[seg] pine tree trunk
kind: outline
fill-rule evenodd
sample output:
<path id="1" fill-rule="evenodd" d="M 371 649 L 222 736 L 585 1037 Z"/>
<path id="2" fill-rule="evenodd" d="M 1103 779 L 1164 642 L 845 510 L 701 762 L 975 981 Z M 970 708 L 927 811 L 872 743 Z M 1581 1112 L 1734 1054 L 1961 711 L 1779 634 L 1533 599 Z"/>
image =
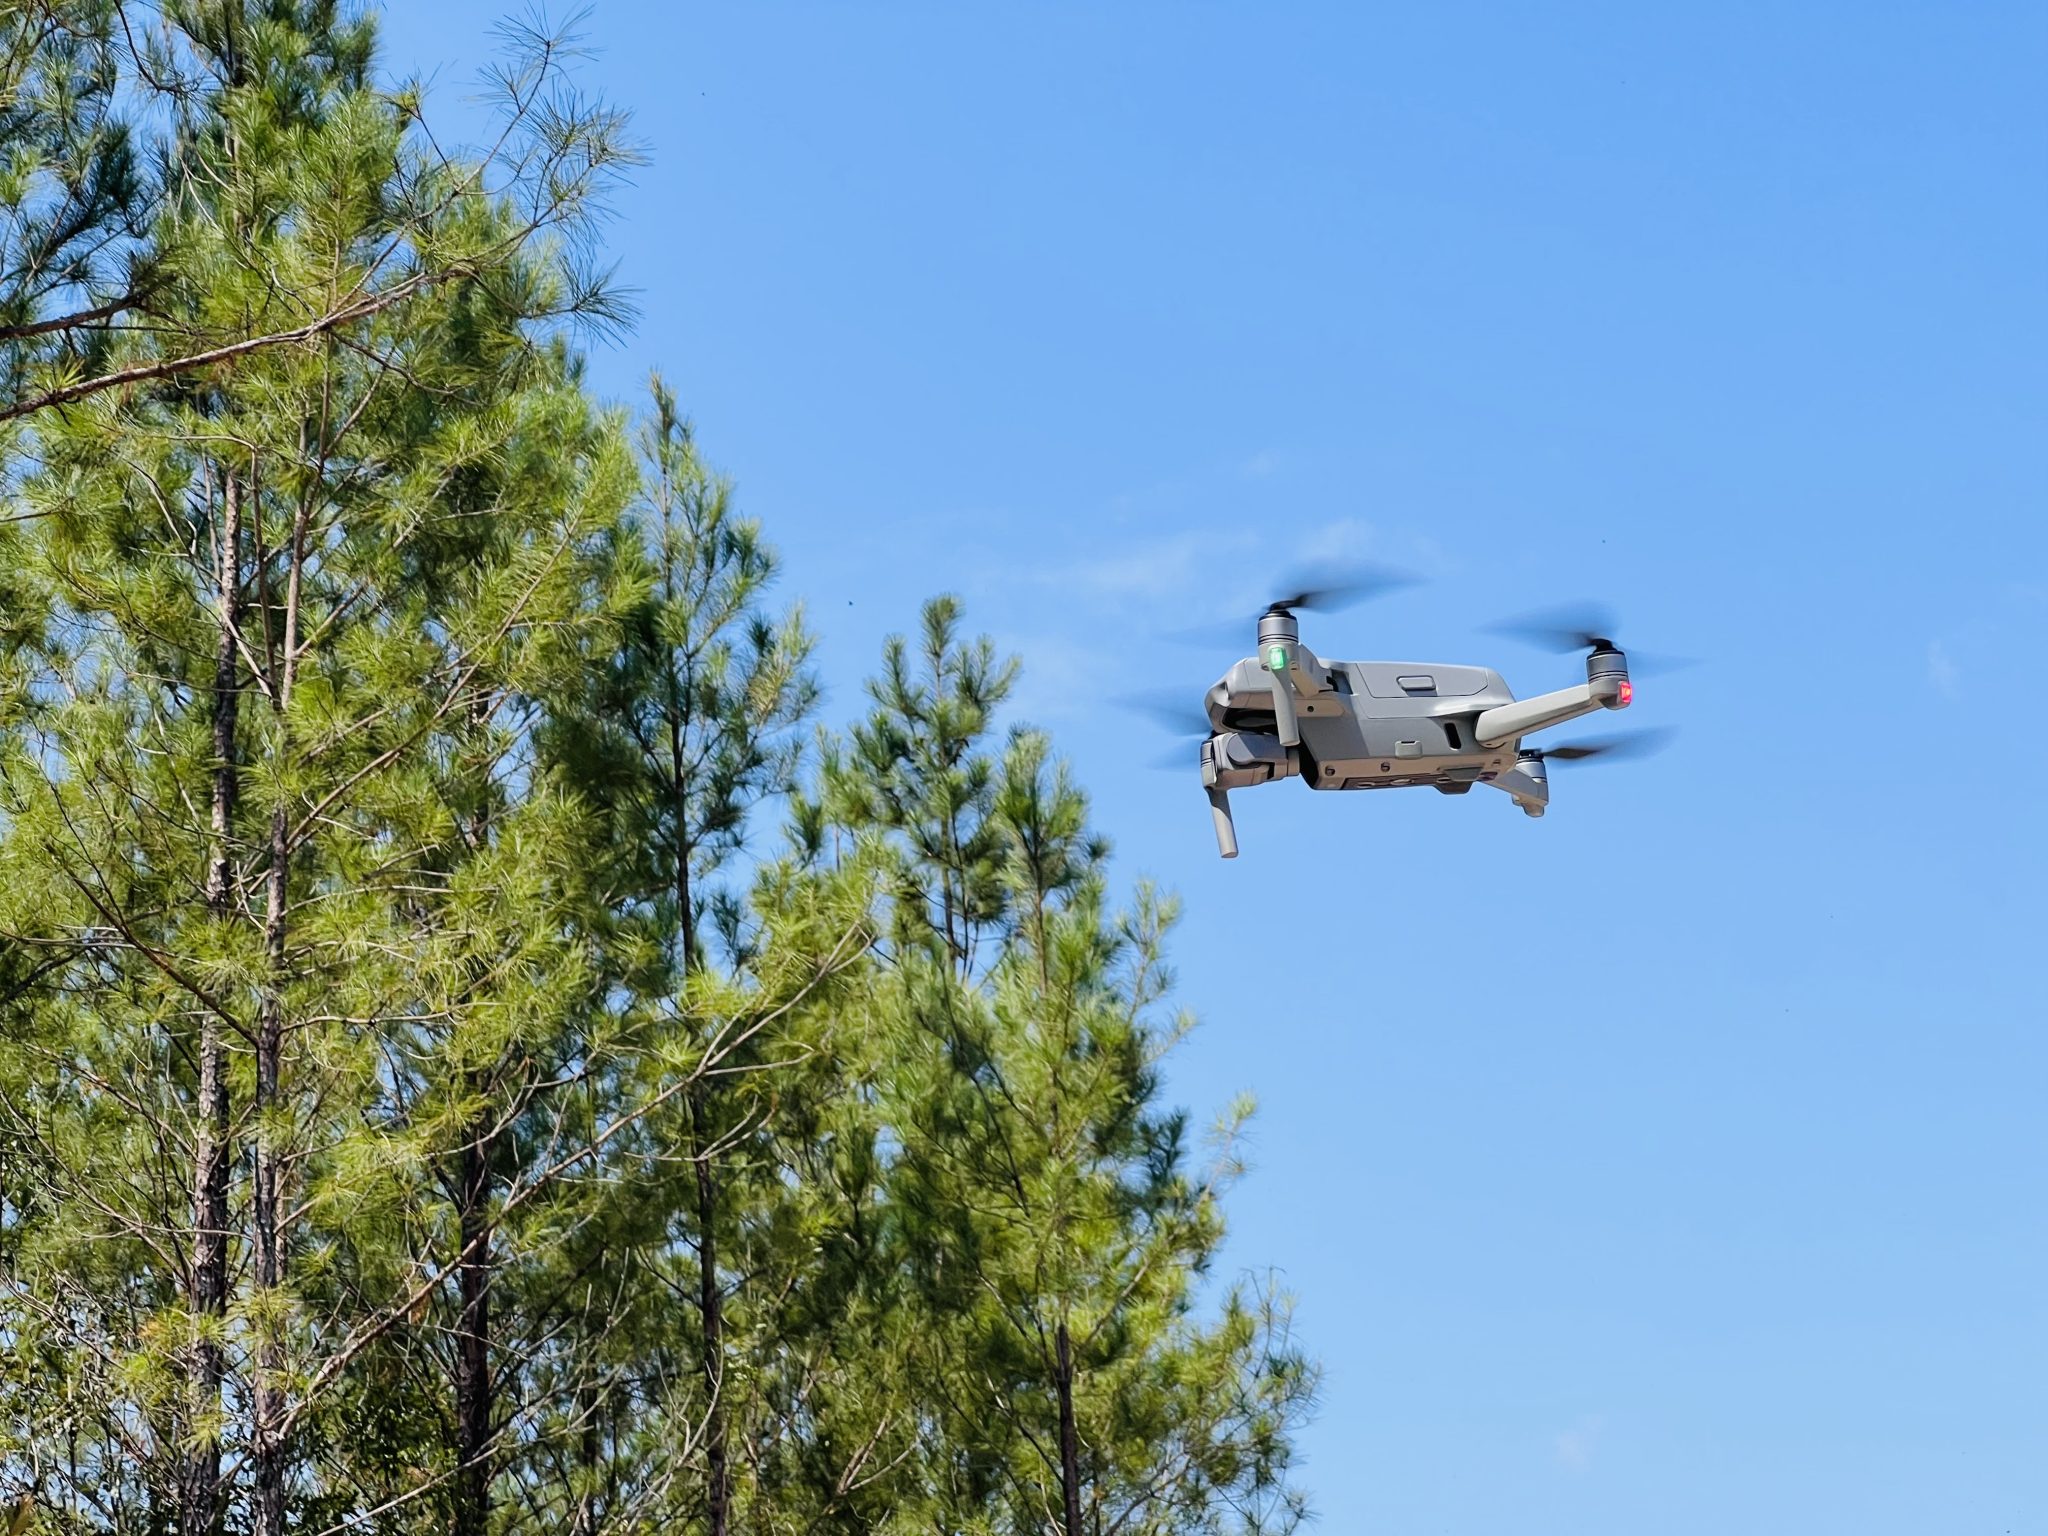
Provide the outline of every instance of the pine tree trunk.
<path id="1" fill-rule="evenodd" d="M 466 1097 L 481 1105 L 467 1129 L 458 1164 L 455 1192 L 459 1249 L 455 1266 L 459 1303 L 454 1374 L 457 1458 L 453 1536 L 485 1536 L 489 1526 L 492 1474 L 490 1443 L 494 1410 L 490 1314 L 492 1270 L 490 1210 L 493 1193 L 494 1114 L 492 1072 L 472 1071 L 464 1075 Z M 487 848 L 491 834 L 487 797 L 464 836 L 472 852 Z M 482 699 L 470 703 L 470 728 L 481 733 L 488 715 Z"/>
<path id="2" fill-rule="evenodd" d="M 285 1536 L 285 1359 L 281 1291 L 285 1277 L 280 1090 L 291 840 L 287 803 L 280 791 L 269 827 L 265 933 L 266 982 L 260 1005 L 255 1053 L 257 1131 L 252 1210 L 259 1319 L 252 1393 L 255 1488 L 253 1536 Z M 302 502 L 294 518 L 272 704 L 281 726 L 274 751 L 287 757 L 291 750 L 289 715 L 295 683 L 309 507 Z"/>
<path id="3" fill-rule="evenodd" d="M 579 1490 L 570 1536 L 595 1536 L 610 1500 L 601 1500 L 598 1491 L 599 1469 L 603 1451 L 603 1435 L 599 1419 L 600 1411 L 610 1412 L 609 1406 L 601 1403 L 596 1389 L 585 1383 L 576 1389 L 575 1405 L 584 1422 L 578 1441 Z"/>
<path id="4" fill-rule="evenodd" d="M 258 1122 L 253 1213 L 256 1282 L 260 1315 L 253 1394 L 255 1483 L 254 1536 L 283 1536 L 285 1511 L 284 1356 L 278 1293 L 284 1281 L 282 1217 L 281 1158 L 277 1126 L 283 1025 L 282 1006 L 289 854 L 287 813 L 282 802 L 274 809 L 271 827 L 265 936 L 269 978 L 261 1004 L 256 1045 L 256 1102 Z"/>
<path id="5" fill-rule="evenodd" d="M 1079 1446 L 1073 1402 L 1074 1373 L 1070 1335 L 1066 1322 L 1062 1320 L 1056 1330 L 1057 1369 L 1056 1374 L 1063 1501 L 1063 1527 L 1065 1536 L 1082 1536 L 1081 1486 L 1079 1463 Z"/>
<path id="6" fill-rule="evenodd" d="M 706 1395 L 705 1419 L 707 1536 L 727 1536 L 730 1518 L 730 1482 L 724 1376 L 723 1297 L 718 1270 L 717 1181 L 712 1162 L 714 1138 L 709 1125 L 709 1088 L 701 1078 L 689 1094 L 698 1235 L 701 1367 Z M 684 751 L 685 703 L 689 696 L 688 685 L 671 670 L 669 677 L 670 776 L 668 786 L 676 855 L 674 879 L 679 945 L 679 973 L 686 983 L 696 964 L 696 928 L 690 872 L 689 803 Z"/>
<path id="7" fill-rule="evenodd" d="M 707 1536 L 727 1536 L 730 1495 L 725 1403 L 723 1398 L 724 1368 L 722 1293 L 718 1277 L 717 1188 L 710 1155 L 704 1090 L 700 1087 L 691 1094 L 691 1105 L 699 1233 L 700 1305 L 702 1332 L 702 1366 L 706 1390 Z"/>
<path id="8" fill-rule="evenodd" d="M 456 1424 L 459 1459 L 454 1520 L 454 1536 L 484 1536 L 489 1522 L 491 1479 L 489 1445 L 494 1404 L 490 1356 L 490 1231 L 488 1223 L 492 1187 L 489 1116 L 485 1114 L 472 1127 L 461 1157 L 458 1191 L 458 1230 L 462 1246 L 456 1274 L 461 1308 L 456 1341 Z"/>
<path id="9" fill-rule="evenodd" d="M 226 1303 L 229 1145 L 229 1103 L 222 1021 L 209 1010 L 201 1016 L 193 1171 L 194 1234 L 187 1306 L 203 1332 L 192 1350 L 187 1388 L 186 1433 L 189 1441 L 180 1470 L 177 1525 L 182 1536 L 210 1536 L 218 1521 L 221 1460 L 217 1428 L 224 1371 L 223 1353 L 216 1332 Z M 239 482 L 231 471 L 225 474 L 216 581 L 221 624 L 211 702 L 213 759 L 209 856 L 204 903 L 216 921 L 228 916 L 233 867 L 230 839 L 239 786 L 236 735 L 239 694 L 239 661 L 241 506 Z"/>

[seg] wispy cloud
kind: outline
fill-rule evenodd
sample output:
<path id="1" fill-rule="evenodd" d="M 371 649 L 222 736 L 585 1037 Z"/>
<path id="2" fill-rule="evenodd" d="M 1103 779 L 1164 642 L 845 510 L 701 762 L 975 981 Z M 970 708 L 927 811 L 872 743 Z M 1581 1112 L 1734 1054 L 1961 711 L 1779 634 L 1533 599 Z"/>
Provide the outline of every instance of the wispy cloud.
<path id="1" fill-rule="evenodd" d="M 1261 481 L 1285 474 L 1290 461 L 1275 449 L 1262 448 L 1237 458 L 1221 455 L 1151 481 L 1110 494 L 1103 503 L 1108 514 L 1117 521 L 1129 521 L 1142 516 L 1164 514 L 1183 507 L 1232 481 Z"/>
<path id="2" fill-rule="evenodd" d="M 1234 567 L 1254 541 L 1247 535 L 1235 531 L 1191 530 L 1183 533 L 1148 539 L 1082 559 L 1077 562 L 1045 573 L 1047 580 L 1070 583 L 1095 594 L 1111 598 L 1162 597 L 1180 594 L 1202 584 L 1201 579 L 1220 561 Z"/>
<path id="3" fill-rule="evenodd" d="M 1213 604 L 1222 612 L 1265 602 L 1264 584 L 1294 567 L 1362 560 L 1378 551 L 1381 539 L 1373 525 L 1362 519 L 1347 517 L 1296 527 L 1284 541 L 1269 538 L 1270 524 L 1209 527 L 1144 538 L 1039 571 L 1040 580 L 1116 600 L 1194 597 L 1206 609 Z"/>
<path id="4" fill-rule="evenodd" d="M 1927 657 L 1927 670 L 1930 683 L 1943 695 L 1953 698 L 1959 696 L 1961 689 L 1961 672 L 1942 641 L 1937 638 L 1929 643 Z"/>
<path id="5" fill-rule="evenodd" d="M 1301 551 L 1302 557 L 1311 562 L 1357 560 L 1380 552 L 1380 538 L 1374 526 L 1361 518 L 1346 516 L 1309 528 L 1303 536 Z"/>
<path id="6" fill-rule="evenodd" d="M 1604 1429 L 1604 1419 L 1598 1415 L 1583 1417 L 1574 1425 L 1553 1435 L 1554 1455 L 1559 1465 L 1573 1472 L 1583 1472 L 1590 1467 Z"/>

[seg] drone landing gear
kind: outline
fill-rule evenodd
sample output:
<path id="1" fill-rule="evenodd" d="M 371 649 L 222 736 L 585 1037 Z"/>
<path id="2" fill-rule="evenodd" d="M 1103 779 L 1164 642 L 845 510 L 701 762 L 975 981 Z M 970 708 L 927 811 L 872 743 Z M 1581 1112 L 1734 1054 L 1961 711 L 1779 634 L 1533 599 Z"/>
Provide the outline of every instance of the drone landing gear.
<path id="1" fill-rule="evenodd" d="M 1220 854 L 1225 859 L 1237 858 L 1238 849 L 1227 790 L 1210 785 L 1206 791 L 1212 810 L 1212 817 Z"/>
<path id="2" fill-rule="evenodd" d="M 1228 859 L 1237 857 L 1238 847 L 1227 796 L 1229 789 L 1250 787 L 1299 774 L 1299 767 L 1293 752 L 1276 738 L 1253 731 L 1221 732 L 1204 743 L 1202 754 L 1202 779 L 1211 807 L 1220 856 Z"/>
<path id="3" fill-rule="evenodd" d="M 1540 748 L 1519 747 L 1514 769 L 1488 782 L 1513 796 L 1526 815 L 1540 818 L 1548 802 L 1548 763 L 1572 764 L 1590 760 L 1614 761 L 1658 752 L 1669 738 L 1669 732 L 1652 730 Z"/>
<path id="4" fill-rule="evenodd" d="M 1535 818 L 1541 817 L 1546 809 L 1549 794 L 1546 768 L 1542 756 L 1534 753 L 1521 753 L 1513 769 L 1489 781 L 1494 787 L 1510 794 L 1526 815 Z"/>

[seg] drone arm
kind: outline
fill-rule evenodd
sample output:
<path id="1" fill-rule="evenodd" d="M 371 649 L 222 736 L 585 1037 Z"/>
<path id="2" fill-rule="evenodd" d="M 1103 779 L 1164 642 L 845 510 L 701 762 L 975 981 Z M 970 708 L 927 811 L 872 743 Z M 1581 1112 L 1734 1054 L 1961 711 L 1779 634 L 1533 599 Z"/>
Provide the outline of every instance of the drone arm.
<path id="1" fill-rule="evenodd" d="M 1294 683 L 1290 668 L 1284 660 L 1278 668 L 1267 665 L 1275 717 L 1276 735 L 1283 745 L 1292 747 L 1299 745 L 1299 732 L 1293 705 Z"/>
<path id="2" fill-rule="evenodd" d="M 1619 687 L 1605 678 L 1482 711 L 1474 722 L 1474 735 L 1483 746 L 1495 747 L 1523 736 L 1612 706 Z"/>
<path id="3" fill-rule="evenodd" d="M 1295 693 L 1306 696 L 1324 694 L 1332 691 L 1329 665 L 1304 645 L 1297 642 L 1289 648 L 1287 669 Z"/>

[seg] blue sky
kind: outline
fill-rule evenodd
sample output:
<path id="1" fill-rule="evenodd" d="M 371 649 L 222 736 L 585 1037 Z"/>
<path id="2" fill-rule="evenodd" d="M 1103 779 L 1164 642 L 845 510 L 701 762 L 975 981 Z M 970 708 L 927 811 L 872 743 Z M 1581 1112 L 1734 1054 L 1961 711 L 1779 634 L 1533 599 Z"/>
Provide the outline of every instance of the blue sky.
<path id="1" fill-rule="evenodd" d="M 880 640 L 941 589 L 1027 661 L 1020 706 L 1072 755 L 1126 871 L 1181 891 L 1180 995 L 1205 1021 L 1171 1071 L 1172 1094 L 1203 1111 L 1256 1091 L 1255 1172 L 1235 1195 L 1230 1264 L 1281 1270 L 1329 1374 L 1303 1471 L 1329 1531 L 1471 1536 L 2048 1532 L 2048 1038 L 2042 1000 L 2043 713 L 2031 702 L 2047 620 L 2048 9 L 2013 5 L 708 4 L 597 0 L 589 81 L 632 110 L 655 159 L 624 198 L 610 242 L 644 309 L 636 334 L 592 360 L 599 386 L 624 399 L 659 364 L 784 556 L 820 632 L 833 716 L 852 715 Z M 1580 595 L 1612 601 L 1633 644 L 1706 657 L 1706 665 L 1642 685 L 1630 723 L 1679 725 L 1681 744 L 1653 761 L 1556 773 L 1550 816 L 1529 822 L 1501 795 L 1313 795 L 1290 783 L 1237 797 L 1242 859 L 1217 861 L 1198 784 L 1143 767 L 1163 743 L 1103 701 L 1157 685 L 1199 693 L 1232 658 L 1165 643 L 1161 632 L 1253 601 L 1261 572 L 1321 554 L 1404 563 L 1429 586 L 1303 626 L 1324 655 L 1485 662 L 1526 694 L 1574 681 L 1578 665 L 1484 635 L 1488 620 Z M 393 5 L 388 59 L 439 71 L 435 99 L 458 112 L 498 3 Z"/>

